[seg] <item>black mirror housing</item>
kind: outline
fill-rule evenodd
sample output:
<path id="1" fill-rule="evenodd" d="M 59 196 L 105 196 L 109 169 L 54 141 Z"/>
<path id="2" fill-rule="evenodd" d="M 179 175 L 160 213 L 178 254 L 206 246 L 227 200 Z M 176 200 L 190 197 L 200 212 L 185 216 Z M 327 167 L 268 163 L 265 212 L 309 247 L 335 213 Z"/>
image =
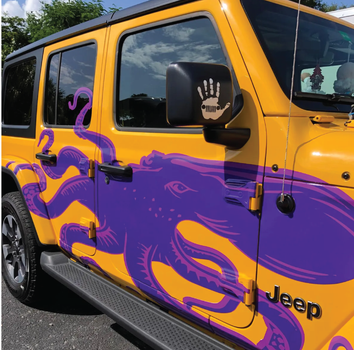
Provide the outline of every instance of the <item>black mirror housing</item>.
<path id="1" fill-rule="evenodd" d="M 227 66 L 216 64 L 180 62 L 170 64 L 167 70 L 167 95 L 167 119 L 169 123 L 174 126 L 189 126 L 193 125 L 214 126 L 224 126 L 232 120 L 232 111 L 233 89 L 231 73 Z"/>

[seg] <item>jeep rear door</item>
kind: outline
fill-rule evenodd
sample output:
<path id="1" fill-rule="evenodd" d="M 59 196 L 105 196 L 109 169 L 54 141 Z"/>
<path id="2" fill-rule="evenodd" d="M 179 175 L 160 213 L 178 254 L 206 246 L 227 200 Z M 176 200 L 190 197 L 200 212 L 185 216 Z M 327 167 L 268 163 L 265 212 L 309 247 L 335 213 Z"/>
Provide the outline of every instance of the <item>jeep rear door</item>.
<path id="1" fill-rule="evenodd" d="M 94 196 L 94 175 L 92 170 L 96 149 L 95 141 L 98 122 L 99 99 L 104 42 L 107 29 L 101 29 L 74 37 L 51 45 L 44 48 L 38 103 L 35 156 L 35 168 L 42 187 L 41 198 L 46 204 L 48 218 L 53 226 L 58 244 L 64 249 L 70 253 L 87 260 L 86 255 L 90 256 L 94 255 L 96 248 L 96 240 L 92 236 L 95 219 Z M 46 212 L 38 215 L 46 216 Z"/>

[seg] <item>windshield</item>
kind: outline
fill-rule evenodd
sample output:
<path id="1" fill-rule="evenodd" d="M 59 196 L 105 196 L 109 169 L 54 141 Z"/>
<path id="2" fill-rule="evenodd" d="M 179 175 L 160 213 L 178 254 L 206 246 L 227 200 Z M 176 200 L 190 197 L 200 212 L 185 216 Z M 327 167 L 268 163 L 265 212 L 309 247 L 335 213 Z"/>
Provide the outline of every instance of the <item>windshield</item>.
<path id="1" fill-rule="evenodd" d="M 307 110 L 337 112 L 349 112 L 351 103 L 354 103 L 354 30 L 350 28 L 313 15 L 301 12 L 300 16 L 294 85 L 294 103 L 298 106 Z M 289 8 L 263 0 L 243 0 L 243 6 L 280 85 L 286 95 L 290 97 L 290 93 L 297 10 Z"/>

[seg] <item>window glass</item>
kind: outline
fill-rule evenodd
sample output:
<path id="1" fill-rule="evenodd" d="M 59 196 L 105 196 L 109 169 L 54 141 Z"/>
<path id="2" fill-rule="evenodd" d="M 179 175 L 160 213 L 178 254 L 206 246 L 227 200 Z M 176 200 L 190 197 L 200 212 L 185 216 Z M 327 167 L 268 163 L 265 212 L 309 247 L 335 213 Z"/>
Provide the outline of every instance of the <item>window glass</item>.
<path id="1" fill-rule="evenodd" d="M 48 124 L 55 125 L 61 125 L 70 126 L 74 125 L 78 115 L 83 108 L 89 101 L 89 97 L 85 94 L 80 94 L 74 111 L 70 109 L 68 103 L 73 101 L 75 93 L 79 88 L 84 87 L 88 88 L 93 91 L 94 78 L 96 58 L 96 44 L 92 44 L 65 51 L 51 57 L 47 79 L 46 92 L 46 114 L 45 119 Z M 91 108 L 85 115 L 84 124 L 85 126 L 89 125 L 91 118 Z"/>
<path id="2" fill-rule="evenodd" d="M 6 87 L 4 105 L 4 110 L 3 123 L 9 125 L 30 125 L 31 121 L 33 95 L 35 75 L 36 65 L 36 59 L 31 59 L 33 60 L 26 61 L 10 68 L 7 75 Z"/>
<path id="3" fill-rule="evenodd" d="M 349 112 L 354 96 L 354 45 L 354 29 L 301 11 L 299 19 L 299 26 L 296 58 L 293 102 L 301 108 L 318 111 L 339 112 Z M 297 10 L 263 0 L 247 0 L 242 3 L 266 56 L 280 85 L 286 96 L 290 96 L 297 14 Z M 346 97 L 339 100 L 334 94 Z"/>
<path id="4" fill-rule="evenodd" d="M 55 107 L 56 103 L 57 85 L 58 81 L 57 80 L 58 76 L 59 58 L 59 54 L 51 56 L 50 62 L 47 82 L 46 87 L 46 96 L 45 119 L 46 124 L 55 124 Z"/>
<path id="5" fill-rule="evenodd" d="M 121 50 L 121 58 L 120 81 L 117 111 L 117 125 L 125 127 L 142 127 L 165 128 L 171 127 L 166 120 L 166 70 L 170 63 L 179 61 L 186 62 L 193 62 L 226 64 L 226 59 L 214 28 L 209 19 L 205 18 L 193 20 L 161 27 L 130 35 L 125 38 Z"/>

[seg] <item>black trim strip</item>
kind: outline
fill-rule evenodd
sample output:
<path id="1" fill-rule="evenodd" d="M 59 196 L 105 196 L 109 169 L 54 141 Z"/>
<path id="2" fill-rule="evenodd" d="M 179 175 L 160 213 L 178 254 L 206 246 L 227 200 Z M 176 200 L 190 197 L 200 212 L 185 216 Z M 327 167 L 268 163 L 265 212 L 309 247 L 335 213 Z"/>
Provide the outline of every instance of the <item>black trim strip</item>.
<path id="1" fill-rule="evenodd" d="M 115 12 L 112 17 L 108 22 L 109 25 L 116 23 L 143 16 L 152 13 L 182 5 L 200 0 L 150 0 L 124 10 Z"/>
<path id="2" fill-rule="evenodd" d="M 63 51 L 62 51 L 60 52 L 59 53 L 58 63 L 57 76 L 56 88 L 55 105 L 55 116 L 54 121 L 55 125 L 57 125 L 58 115 L 58 106 L 59 88 L 60 78 L 62 59 L 62 55 Z M 47 60 L 47 70 L 45 79 L 45 85 L 47 85 L 47 80 L 49 77 L 49 73 L 50 67 L 49 62 L 51 62 L 48 58 Z M 43 110 L 42 118 L 45 125 L 51 125 L 45 121 L 44 118 L 45 114 Z M 47 95 L 46 97 L 47 88 L 45 91 L 45 102 L 46 104 Z M 49 57 L 52 58 L 55 54 L 51 56 Z"/>

